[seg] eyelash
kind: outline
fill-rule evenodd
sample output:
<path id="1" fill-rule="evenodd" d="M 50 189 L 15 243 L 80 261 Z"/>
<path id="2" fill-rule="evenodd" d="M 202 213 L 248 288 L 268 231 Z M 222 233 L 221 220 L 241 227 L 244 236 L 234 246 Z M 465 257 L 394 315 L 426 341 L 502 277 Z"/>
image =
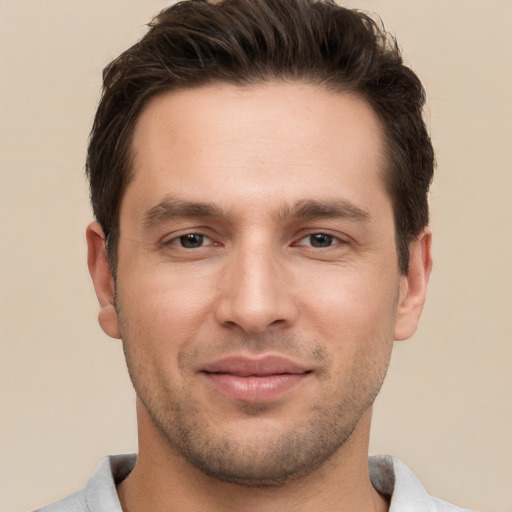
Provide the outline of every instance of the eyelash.
<path id="1" fill-rule="evenodd" d="M 189 237 L 200 237 L 202 243 L 206 239 L 213 243 L 207 245 L 220 245 L 213 242 L 213 240 L 205 234 L 196 232 L 189 232 L 191 233 L 186 233 L 172 238 L 168 240 L 163 243 L 164 246 L 178 245 L 178 247 L 187 250 L 192 250 L 200 248 L 206 246 L 201 243 L 201 245 L 197 247 L 187 247 L 182 243 Z"/>
<path id="2" fill-rule="evenodd" d="M 338 237 L 329 233 L 323 232 L 315 232 L 307 235 L 299 239 L 294 245 L 302 246 L 307 244 L 299 243 L 309 238 L 310 243 L 306 245 L 315 249 L 328 249 L 336 245 L 346 243 Z M 320 245 L 316 247 L 313 242 L 313 237 L 317 237 L 316 242 L 321 242 L 320 236 L 321 237 L 329 242 L 329 244 L 325 246 Z"/>
<path id="3" fill-rule="evenodd" d="M 172 238 L 164 242 L 163 245 L 166 246 L 177 245 L 179 248 L 187 250 L 193 250 L 211 246 L 219 246 L 220 244 L 216 243 L 208 236 L 202 233 L 196 232 L 192 232 L 190 233 L 186 233 Z M 311 247 L 315 249 L 328 249 L 336 245 L 340 244 L 342 245 L 348 243 L 337 236 L 321 231 L 310 233 L 302 237 L 292 244 L 292 246 L 304 246 Z M 190 237 L 200 237 L 200 245 L 196 247 L 187 247 L 186 244 L 187 236 L 191 242 Z M 315 246 L 312 241 L 312 237 L 323 237 L 328 243 L 328 245 L 322 246 Z M 302 241 L 309 239 L 310 243 L 309 244 L 301 243 Z M 211 242 L 207 244 L 204 244 L 205 239 Z M 321 243 L 321 239 L 316 241 Z"/>

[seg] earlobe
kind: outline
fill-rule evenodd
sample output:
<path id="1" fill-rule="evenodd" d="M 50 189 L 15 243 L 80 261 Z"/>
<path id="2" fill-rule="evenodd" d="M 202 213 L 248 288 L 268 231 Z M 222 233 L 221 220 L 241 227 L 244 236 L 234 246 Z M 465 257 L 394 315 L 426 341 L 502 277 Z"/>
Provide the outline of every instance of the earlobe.
<path id="1" fill-rule="evenodd" d="M 105 246 L 105 239 L 103 230 L 101 226 L 98 222 L 93 222 L 87 227 L 86 234 L 88 250 L 88 266 L 89 270 L 100 306 L 100 310 L 98 316 L 99 323 L 104 332 L 111 337 L 121 339 L 119 327 L 117 312 L 115 307 L 114 282 L 107 256 Z"/>
<path id="2" fill-rule="evenodd" d="M 422 312 L 425 299 L 427 286 L 432 266 L 431 242 L 432 236 L 431 232 L 429 228 L 425 228 L 415 241 L 411 243 L 409 247 L 410 252 L 409 267 L 406 274 L 401 277 L 400 287 L 399 302 L 394 337 L 398 341 L 405 340 L 411 337 L 415 332 Z"/>

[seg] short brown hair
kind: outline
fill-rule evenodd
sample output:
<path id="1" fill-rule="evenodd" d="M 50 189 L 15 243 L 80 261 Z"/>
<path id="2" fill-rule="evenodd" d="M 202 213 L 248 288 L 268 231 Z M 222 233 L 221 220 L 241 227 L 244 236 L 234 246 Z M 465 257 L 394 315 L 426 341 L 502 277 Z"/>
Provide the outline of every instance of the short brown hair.
<path id="1" fill-rule="evenodd" d="M 119 230 L 119 212 L 123 193 L 133 174 L 131 162 L 131 138 L 138 116 L 148 100 L 163 91 L 194 87 L 215 82 L 226 82 L 240 85 L 261 83 L 272 80 L 300 81 L 325 87 L 331 90 L 358 94 L 370 104 L 381 121 L 387 149 L 386 187 L 393 203 L 399 269 L 406 273 L 409 260 L 409 245 L 429 222 L 427 195 L 433 174 L 434 153 L 422 116 L 425 95 L 421 82 L 411 69 L 405 66 L 395 40 L 365 13 L 339 6 L 329 0 L 186 0 L 167 8 L 154 18 L 146 35 L 105 68 L 103 91 L 91 134 L 86 166 L 90 182 L 92 204 L 95 216 L 105 231 L 110 265 L 115 276 Z"/>

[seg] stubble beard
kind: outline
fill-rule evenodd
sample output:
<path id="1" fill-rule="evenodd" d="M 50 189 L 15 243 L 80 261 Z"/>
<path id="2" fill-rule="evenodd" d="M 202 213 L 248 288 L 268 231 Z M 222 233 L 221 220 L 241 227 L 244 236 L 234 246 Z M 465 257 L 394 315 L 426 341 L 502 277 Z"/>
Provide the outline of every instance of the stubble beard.
<path id="1" fill-rule="evenodd" d="M 323 397 L 289 429 L 250 437 L 239 436 L 240 432 L 215 431 L 188 388 L 180 390 L 179 395 L 166 387 L 166 379 L 139 362 L 137 346 L 124 339 L 123 344 L 129 372 L 137 394 L 147 411 L 153 423 L 172 452 L 183 458 L 207 475 L 221 481 L 247 487 L 275 487 L 307 477 L 321 466 L 346 444 L 363 415 L 373 403 L 380 389 L 387 369 L 389 358 L 376 369 L 376 361 L 372 358 L 363 362 L 356 362 L 349 380 L 344 379 L 347 388 L 333 390 L 329 396 Z M 326 354 L 320 346 L 310 351 L 317 360 L 323 361 L 325 370 L 317 377 L 329 384 L 333 378 Z M 239 410 L 249 418 L 264 417 L 269 406 L 262 404 L 239 404 Z M 297 346 L 297 339 L 273 339 L 256 342 L 274 348 L 279 348 L 285 345 Z M 226 345 L 248 346 L 231 339 Z"/>
<path id="2" fill-rule="evenodd" d="M 153 408 L 148 411 L 154 423 L 172 449 L 207 475 L 221 481 L 246 487 L 257 488 L 282 486 L 292 481 L 301 480 L 315 471 L 334 455 L 347 441 L 356 427 L 358 420 L 348 424 L 333 424 L 331 415 L 320 410 L 311 412 L 315 417 L 287 431 L 266 439 L 240 440 L 233 436 L 225 435 L 221 437 L 212 433 L 203 425 L 190 419 L 198 414 L 188 408 L 182 408 L 174 404 L 171 414 L 164 414 Z M 250 414 L 255 416 L 255 410 L 262 407 L 245 406 L 246 411 L 250 408 Z"/>

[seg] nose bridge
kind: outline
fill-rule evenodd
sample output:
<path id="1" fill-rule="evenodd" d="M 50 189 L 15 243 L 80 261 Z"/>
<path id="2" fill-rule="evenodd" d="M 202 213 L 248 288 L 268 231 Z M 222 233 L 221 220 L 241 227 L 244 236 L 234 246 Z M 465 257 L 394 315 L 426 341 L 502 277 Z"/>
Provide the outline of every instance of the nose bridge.
<path id="1" fill-rule="evenodd" d="M 237 325 L 250 335 L 260 333 L 272 325 L 288 323 L 293 319 L 293 306 L 290 294 L 290 288 L 286 285 L 285 270 L 283 266 L 282 256 L 273 244 L 263 236 L 256 234 L 246 237 L 238 243 L 232 253 L 226 273 L 223 277 L 224 282 L 223 291 L 218 310 L 219 321 L 226 325 Z"/>

